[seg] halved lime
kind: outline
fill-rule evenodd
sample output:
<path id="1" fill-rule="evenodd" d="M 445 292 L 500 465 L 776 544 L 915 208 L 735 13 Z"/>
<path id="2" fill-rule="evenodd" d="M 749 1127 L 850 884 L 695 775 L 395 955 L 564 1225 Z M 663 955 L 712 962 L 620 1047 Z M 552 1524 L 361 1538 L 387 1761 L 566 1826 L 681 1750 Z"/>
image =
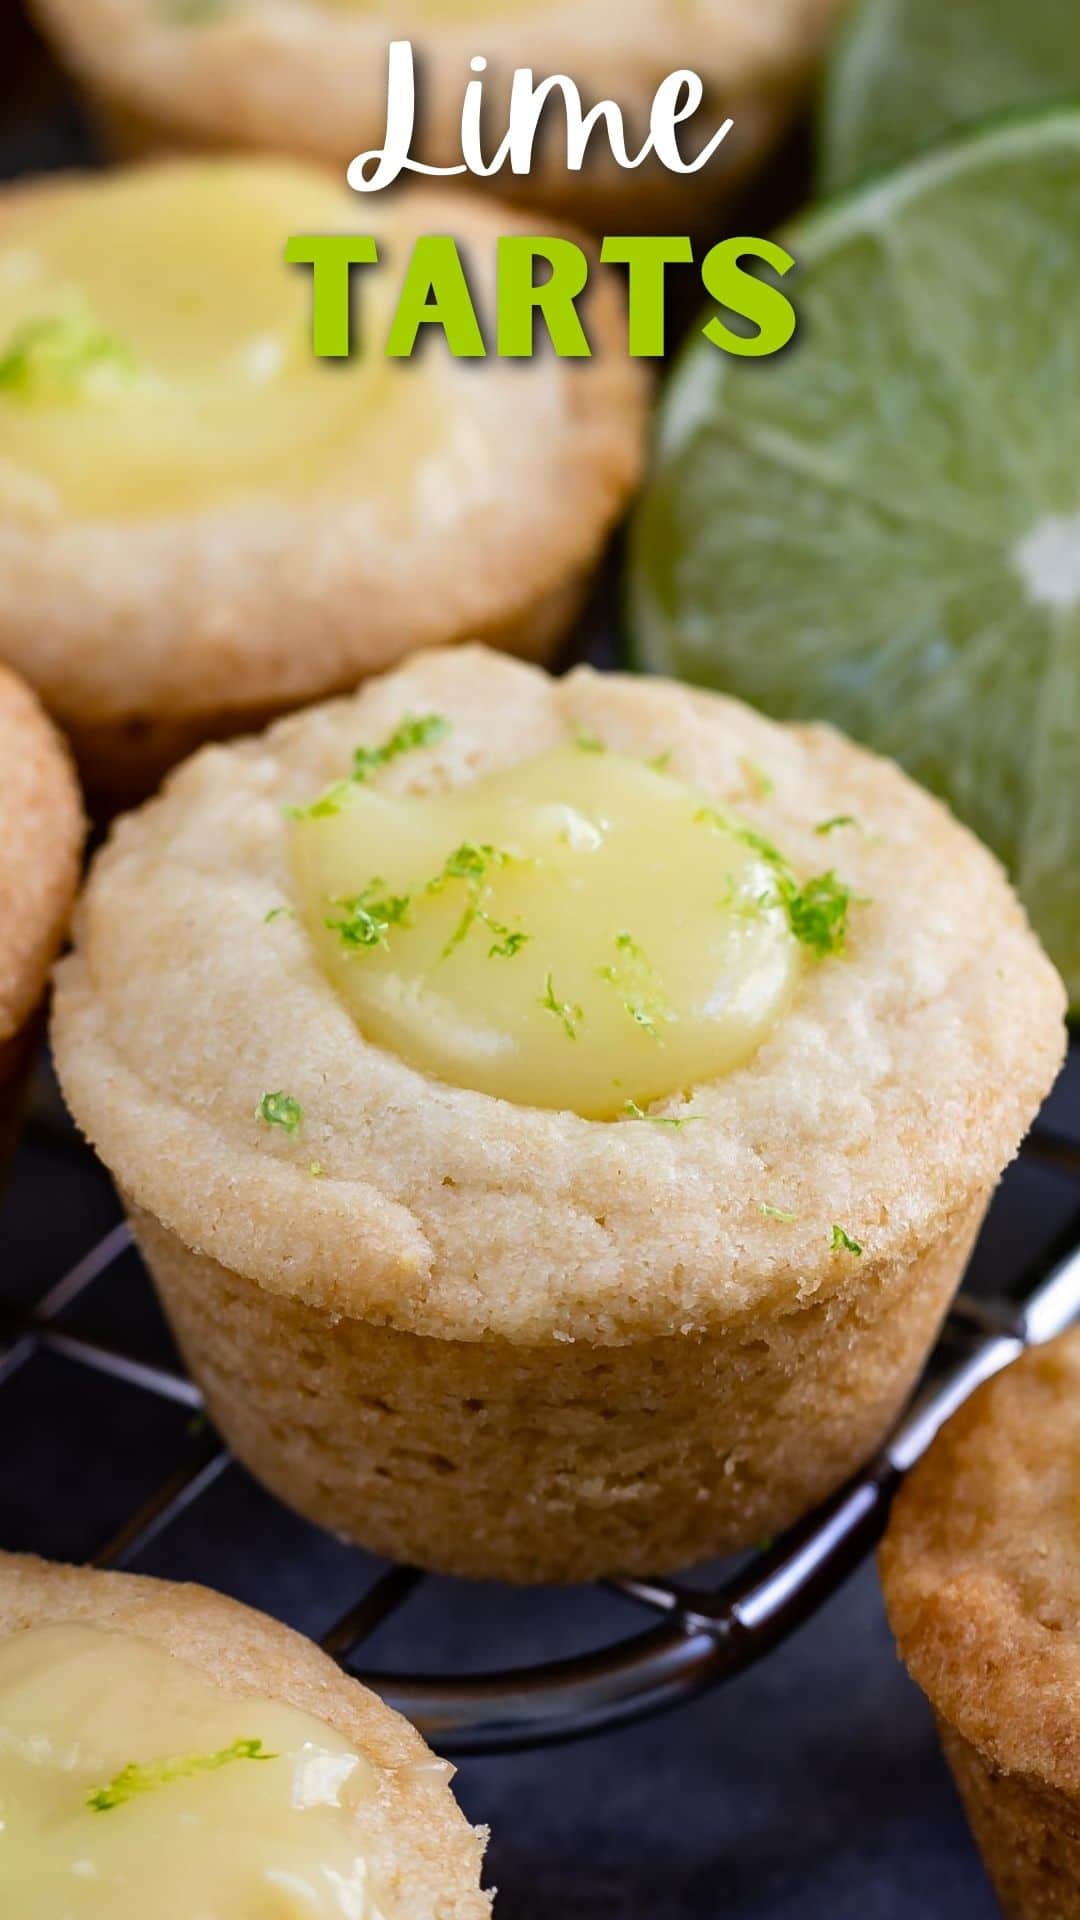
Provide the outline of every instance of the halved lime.
<path id="1" fill-rule="evenodd" d="M 1036 924 L 1080 1003 L 1080 110 L 983 131 L 801 221 L 785 239 L 799 266 L 792 278 L 800 325 L 791 347 L 775 359 L 733 361 L 698 338 L 677 367 L 662 410 L 654 467 L 632 534 L 631 643 L 640 665 L 735 693 L 782 717 L 826 717 L 898 760 L 948 801 L 1010 864 Z"/>
<path id="2" fill-rule="evenodd" d="M 819 133 L 820 175 L 829 192 L 910 157 L 929 143 L 1006 110 L 1029 110 L 1080 95 L 1080 9 L 1074 0 L 860 0 L 837 39 L 827 71 Z"/>

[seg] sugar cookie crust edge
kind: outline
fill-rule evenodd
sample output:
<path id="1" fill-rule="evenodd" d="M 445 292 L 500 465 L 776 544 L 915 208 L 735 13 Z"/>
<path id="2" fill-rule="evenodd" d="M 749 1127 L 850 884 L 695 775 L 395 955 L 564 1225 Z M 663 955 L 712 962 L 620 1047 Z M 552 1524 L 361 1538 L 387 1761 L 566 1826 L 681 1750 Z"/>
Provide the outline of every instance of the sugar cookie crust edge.
<path id="1" fill-rule="evenodd" d="M 0 1046 L 12 1039 L 35 1008 L 46 986 L 48 971 L 66 925 L 76 890 L 84 828 L 80 797 L 68 753 L 30 690 L 12 673 L 0 666 Z"/>
<path id="2" fill-rule="evenodd" d="M 464 1338 L 621 1340 L 714 1327 L 772 1302 L 779 1313 L 848 1279 L 829 1234 L 837 1221 L 860 1239 L 862 1283 L 927 1247 L 948 1220 L 995 1184 L 1055 1074 L 1064 1050 L 1063 991 L 990 854 L 895 769 L 823 728 L 784 728 L 717 696 L 579 669 L 562 682 L 482 649 L 453 649 L 423 656 L 359 694 L 282 723 L 263 738 L 197 754 L 154 802 L 115 831 L 79 913 L 77 953 L 60 967 L 54 1032 L 61 1077 L 74 1112 L 127 1193 L 190 1245 L 275 1291 L 414 1331 Z M 540 750 L 583 726 L 642 756 L 672 747 L 675 771 L 726 801 L 748 757 L 770 767 L 777 797 L 743 807 L 804 866 L 824 863 L 809 820 L 844 809 L 891 820 L 894 839 L 884 850 L 873 832 L 826 856 L 878 899 L 853 926 L 850 958 L 811 967 L 797 1005 L 751 1063 L 694 1096 L 705 1121 L 680 1131 L 522 1108 L 433 1081 L 364 1041 L 316 964 L 302 929 L 287 918 L 265 929 L 265 912 L 286 897 L 281 804 L 308 798 L 345 765 L 357 738 L 383 738 L 404 710 L 449 715 L 453 735 L 400 779 L 445 782 Z M 128 967 L 153 872 L 181 833 L 195 869 L 180 882 L 186 912 L 240 915 L 236 958 L 217 979 L 216 919 L 201 943 L 181 916 L 174 934 L 143 928 L 159 985 L 198 1048 L 212 1010 L 202 997 L 184 1014 L 173 969 L 207 964 L 196 994 L 223 992 L 239 1081 L 222 1088 L 223 1060 L 209 1068 L 214 1084 L 178 1101 L 145 1022 L 134 1037 L 118 951 Z M 265 1078 L 297 1096 L 313 1124 L 300 1142 L 276 1139 L 250 1117 Z M 199 820 L 213 820 L 217 861 L 233 800 L 245 888 L 199 878 Z M 269 1030 L 260 994 L 289 981 Z M 762 1202 L 799 1215 L 786 1229 L 762 1215 Z M 269 867 L 250 877 L 276 835 Z"/>
<path id="3" fill-rule="evenodd" d="M 1039 1451 L 1059 1444 L 1067 1456 L 1071 1445 L 1054 1414 L 1080 1387 L 1080 1327 L 1042 1348 L 1035 1348 L 979 1390 L 943 1430 L 900 1494 L 880 1557 L 887 1608 L 901 1656 L 938 1713 L 993 1766 L 1032 1778 L 1075 1800 L 1080 1794 L 1080 1648 L 1075 1633 L 1044 1621 L 1018 1586 L 1013 1559 L 1018 1546 L 1053 1598 L 1055 1561 L 1075 1559 L 1072 1516 L 1040 1506 L 1036 1464 Z"/>

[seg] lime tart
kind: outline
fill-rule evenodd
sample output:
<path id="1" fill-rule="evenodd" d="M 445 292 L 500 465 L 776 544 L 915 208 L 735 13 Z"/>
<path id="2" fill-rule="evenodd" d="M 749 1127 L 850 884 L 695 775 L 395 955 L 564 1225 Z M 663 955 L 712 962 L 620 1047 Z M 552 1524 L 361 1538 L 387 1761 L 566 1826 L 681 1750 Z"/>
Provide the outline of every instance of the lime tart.
<path id="1" fill-rule="evenodd" d="M 1054 1076 L 1063 1052 L 1062 990 L 992 856 L 897 770 L 822 727 L 784 727 L 720 696 L 579 669 L 565 679 L 473 647 L 429 653 L 352 697 L 286 720 L 259 738 L 202 751 L 174 775 L 159 798 L 119 823 L 96 863 L 59 982 L 53 1037 L 68 1104 L 117 1180 L 181 1345 L 222 1433 L 252 1470 L 301 1511 L 379 1551 L 455 1572 L 532 1581 L 674 1566 L 771 1534 L 839 1483 L 881 1439 L 924 1362 L 996 1181 Z"/>
<path id="2" fill-rule="evenodd" d="M 473 57 L 485 59 L 484 87 L 491 123 L 485 160 L 505 130 L 512 74 L 516 68 L 532 68 L 538 82 L 552 74 L 572 75 L 588 106 L 600 98 L 615 99 L 625 116 L 627 152 L 636 155 L 647 138 L 654 92 L 675 68 L 693 69 L 705 83 L 705 103 L 680 141 L 687 160 L 694 160 L 729 116 L 735 126 L 706 169 L 688 175 L 665 170 L 653 157 L 638 171 L 617 166 L 600 128 L 579 171 L 567 166 L 566 117 L 558 103 L 551 109 L 528 172 L 495 174 L 498 192 L 569 212 L 608 232 L 645 231 L 668 223 L 682 232 L 745 177 L 784 133 L 803 97 L 841 0 L 631 0 L 620 8 L 617 31 L 608 7 L 557 0 L 255 0 L 36 0 L 33 12 L 94 100 L 117 149 L 130 153 L 155 145 L 241 147 L 290 152 L 346 169 L 355 157 L 387 141 L 388 44 L 411 37 L 423 90 L 414 151 L 425 165 L 461 168 L 463 95 L 476 76 Z"/>
<path id="3" fill-rule="evenodd" d="M 887 1603 L 901 1656 L 934 1708 L 945 1750 L 1007 1920 L 1076 1920 L 1080 1909 L 1080 1568 L 1076 1544 L 1080 1415 L 1080 1328 L 1033 1350 L 991 1382 L 949 1423 L 900 1496 L 880 1559 Z"/>
<path id="4" fill-rule="evenodd" d="M 202 1588 L 5 1556 L 0 1559 L 0 1873 L 7 1912 L 28 1920 L 192 1920 L 193 1915 L 257 1915 L 276 1920 L 486 1920 L 491 1903 L 478 1884 L 484 1836 L 467 1826 L 450 1793 L 451 1768 L 433 1757 L 415 1730 L 305 1639 L 269 1618 Z"/>
<path id="5" fill-rule="evenodd" d="M 46 987 L 48 972 L 65 929 L 77 886 L 83 833 L 81 801 L 69 756 L 33 694 L 14 674 L 0 667 L 0 1166 L 6 1158 L 16 1130 L 19 1099 L 38 1027 L 36 1018 Z"/>
<path id="6" fill-rule="evenodd" d="M 311 349 L 311 276 L 284 262 L 289 236 L 356 229 L 355 198 L 324 173 L 284 162 L 181 161 L 13 188 L 0 198 L 0 654 L 24 672 L 68 730 L 94 791 L 135 794 L 192 745 L 346 686 L 423 644 L 480 634 L 525 654 L 546 655 L 562 637 L 639 469 L 644 413 L 643 374 L 627 356 L 621 291 L 603 274 L 592 282 L 590 360 L 460 361 L 432 340 L 413 358 L 386 357 L 388 326 L 415 236 L 452 227 L 473 270 L 478 308 L 492 290 L 497 239 L 515 220 L 486 199 L 433 203 L 424 193 L 379 211 L 380 262 L 358 277 L 353 355 L 346 361 L 317 360 Z"/>

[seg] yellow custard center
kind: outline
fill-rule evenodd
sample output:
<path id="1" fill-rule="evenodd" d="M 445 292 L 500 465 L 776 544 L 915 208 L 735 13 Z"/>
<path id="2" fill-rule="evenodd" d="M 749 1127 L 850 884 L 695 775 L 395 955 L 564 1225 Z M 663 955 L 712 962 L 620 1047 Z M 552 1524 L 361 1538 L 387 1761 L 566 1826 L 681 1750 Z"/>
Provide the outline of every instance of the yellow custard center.
<path id="1" fill-rule="evenodd" d="M 92 516 L 137 516 L 267 497 L 296 497 L 332 487 L 355 496 L 408 492 L 422 454 L 441 443 L 445 402 L 431 359 L 389 363 L 380 352 L 389 298 L 381 265 L 357 277 L 358 351 L 340 364 L 316 361 L 310 346 L 310 276 L 284 261 L 289 235 L 355 230 L 352 197 L 328 174 L 276 162 L 184 162 L 111 175 L 13 200 L 0 236 L 0 513 L 36 509 Z M 405 237 L 386 233 L 381 256 L 400 267 Z"/>
<path id="2" fill-rule="evenodd" d="M 357 1825 L 378 1791 L 378 1771 L 327 1724 L 277 1701 L 229 1696 L 197 1670 L 138 1637 L 72 1624 L 23 1630 L 0 1643 L 0 1911 L 16 1920 L 253 1920 L 392 1920 L 358 1844 Z"/>
<path id="3" fill-rule="evenodd" d="M 648 1105 L 721 1076 L 750 1057 L 780 1018 L 800 970 L 799 946 L 777 893 L 775 871 L 737 820 L 723 819 L 681 781 L 621 754 L 571 745 L 463 788 L 427 796 L 393 796 L 364 781 L 333 789 L 294 825 L 292 853 L 298 900 L 320 958 L 365 1036 L 435 1077 L 525 1105 L 572 1110 L 588 1118 L 639 1117 Z"/>

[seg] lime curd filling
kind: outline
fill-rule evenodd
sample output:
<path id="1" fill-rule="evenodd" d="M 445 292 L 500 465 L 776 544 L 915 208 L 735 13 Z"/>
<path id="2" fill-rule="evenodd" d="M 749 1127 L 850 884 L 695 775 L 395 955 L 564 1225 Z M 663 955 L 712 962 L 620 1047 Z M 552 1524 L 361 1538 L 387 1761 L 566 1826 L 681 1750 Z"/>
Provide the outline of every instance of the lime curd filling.
<path id="1" fill-rule="evenodd" d="M 212 1920 L 393 1920 L 357 1841 L 357 1813 L 378 1792 L 378 1770 L 324 1722 L 277 1701 L 229 1696 L 196 1669 L 138 1637 L 73 1623 L 22 1630 L 0 1643 L 0 1908 L 22 1920 Z"/>
<path id="2" fill-rule="evenodd" d="M 84 516 L 138 516 L 211 507 L 253 497 L 297 498 L 330 488 L 353 496 L 408 499 L 425 456 L 448 437 L 447 402 L 434 355 L 397 363 L 382 356 L 390 275 L 374 267 L 364 277 L 357 342 L 372 344 L 340 364 L 317 361 L 310 349 L 310 277 L 285 263 L 286 238 L 295 233 L 348 231 L 352 217 L 345 191 L 329 175 L 284 163 L 218 161 L 130 171 L 12 200 L 0 234 L 0 512 L 18 513 L 29 505 Z M 382 254 L 400 265 L 405 239 L 387 228 Z"/>
<path id="3" fill-rule="evenodd" d="M 719 814 L 686 785 L 653 765 L 575 743 L 463 787 L 426 796 L 388 794 L 361 777 L 332 790 L 294 820 L 291 854 L 298 905 L 324 967 L 366 1037 L 441 1080 L 524 1105 L 569 1110 L 591 1119 L 644 1118 L 650 1104 L 686 1093 L 747 1061 L 783 1016 L 799 977 L 802 951 L 778 887 L 775 854 L 735 817 Z"/>

